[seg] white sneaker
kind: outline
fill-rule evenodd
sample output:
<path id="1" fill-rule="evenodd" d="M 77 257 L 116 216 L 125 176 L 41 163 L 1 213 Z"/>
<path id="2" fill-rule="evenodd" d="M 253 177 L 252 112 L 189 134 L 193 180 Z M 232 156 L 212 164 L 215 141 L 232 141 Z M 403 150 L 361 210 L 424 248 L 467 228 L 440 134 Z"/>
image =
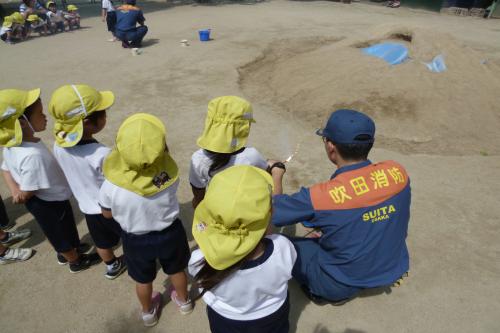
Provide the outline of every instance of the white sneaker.
<path id="1" fill-rule="evenodd" d="M 31 235 L 31 230 L 29 229 L 17 229 L 17 230 L 6 232 L 8 235 L 8 240 L 0 240 L 0 243 L 5 245 L 8 244 L 12 244 L 30 237 Z"/>
<path id="2" fill-rule="evenodd" d="M 181 314 L 184 315 L 190 314 L 193 310 L 193 304 L 191 300 L 189 299 L 185 302 L 180 301 L 177 297 L 177 293 L 173 287 L 170 293 L 171 299 L 177 306 Z"/>
<path id="3" fill-rule="evenodd" d="M 0 256 L 0 264 L 7 264 L 17 262 L 24 261 L 28 259 L 32 256 L 33 252 L 34 251 L 30 248 L 19 248 L 11 249 L 13 248 L 8 248 L 4 254 L 4 255 Z"/>
<path id="4" fill-rule="evenodd" d="M 144 326 L 148 327 L 155 326 L 158 322 L 159 312 L 161 305 L 162 301 L 161 294 L 157 292 L 153 292 L 152 299 L 152 305 L 153 309 L 151 313 L 142 313 L 142 318 L 144 325 Z"/>

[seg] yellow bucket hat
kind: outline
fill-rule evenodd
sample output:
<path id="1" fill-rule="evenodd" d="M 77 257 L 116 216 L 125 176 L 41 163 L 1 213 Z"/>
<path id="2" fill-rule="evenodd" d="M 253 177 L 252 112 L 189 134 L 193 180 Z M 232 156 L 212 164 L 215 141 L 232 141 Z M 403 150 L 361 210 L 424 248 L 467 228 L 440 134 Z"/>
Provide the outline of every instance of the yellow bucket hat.
<path id="1" fill-rule="evenodd" d="M 8 16 L 4 17 L 4 20 L 2 24 L 2 27 L 8 28 L 12 27 L 13 21 L 13 20 L 12 16 Z"/>
<path id="2" fill-rule="evenodd" d="M 78 7 L 72 4 L 71 4 L 67 6 L 67 10 L 70 11 L 74 11 L 78 10 Z"/>
<path id="3" fill-rule="evenodd" d="M 15 12 L 11 14 L 11 16 L 14 24 L 15 23 L 20 24 L 24 24 L 25 20 L 24 16 L 20 13 L 19 12 Z"/>
<path id="4" fill-rule="evenodd" d="M 223 96 L 211 100 L 208 105 L 208 112 L 203 133 L 201 137 L 197 140 L 197 144 L 202 148 L 213 152 L 222 153 L 231 153 L 237 151 L 245 146 L 250 130 L 251 123 L 254 122 L 252 107 L 249 102 L 239 97 L 233 96 Z"/>
<path id="5" fill-rule="evenodd" d="M 240 165 L 231 167 L 219 173 L 211 180 L 204 198 L 195 210 L 192 228 L 192 234 L 204 255 L 209 265 L 215 269 L 222 270 L 232 266 L 253 251 L 264 235 L 271 217 L 273 181 L 270 175 L 266 172 L 253 166 Z"/>
<path id="6" fill-rule="evenodd" d="M 40 96 L 40 89 L 36 89 L 27 91 L 14 89 L 7 89 L 3 90 L 0 90 L 0 146 L 8 147 L 19 146 L 22 142 L 22 130 L 18 118 L 22 116 L 26 108 L 34 103 Z"/>
<path id="7" fill-rule="evenodd" d="M 105 110 L 112 106 L 114 102 L 114 94 L 110 91 L 98 91 L 91 86 L 80 84 L 82 85 L 64 85 L 55 90 L 49 102 L 49 112 L 55 120 L 53 132 L 55 138 L 56 144 L 62 147 L 71 147 L 77 144 L 81 140 L 83 133 L 83 120 L 93 112 Z"/>
<path id="8" fill-rule="evenodd" d="M 131 116 L 124 121 L 118 131 L 115 147 L 105 160 L 103 166 L 104 175 L 107 180 L 114 184 L 143 196 L 150 196 L 158 193 L 168 188 L 178 179 L 178 166 L 166 150 L 166 130 L 161 120 L 151 114 L 139 113 Z"/>
<path id="9" fill-rule="evenodd" d="M 38 15 L 34 14 L 30 15 L 29 15 L 27 19 L 27 21 L 32 22 L 38 21 L 39 19 Z"/>

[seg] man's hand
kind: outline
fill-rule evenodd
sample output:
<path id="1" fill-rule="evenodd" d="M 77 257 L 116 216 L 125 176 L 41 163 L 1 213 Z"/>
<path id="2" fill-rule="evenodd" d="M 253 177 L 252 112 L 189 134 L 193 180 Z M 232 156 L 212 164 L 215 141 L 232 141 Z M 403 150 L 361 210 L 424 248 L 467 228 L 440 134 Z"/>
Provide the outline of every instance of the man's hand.
<path id="1" fill-rule="evenodd" d="M 268 166 L 268 171 L 271 175 L 273 179 L 274 184 L 274 188 L 273 195 L 280 194 L 282 194 L 283 190 L 282 189 L 282 180 L 286 170 L 283 163 L 279 161 L 273 160 L 267 160 Z"/>

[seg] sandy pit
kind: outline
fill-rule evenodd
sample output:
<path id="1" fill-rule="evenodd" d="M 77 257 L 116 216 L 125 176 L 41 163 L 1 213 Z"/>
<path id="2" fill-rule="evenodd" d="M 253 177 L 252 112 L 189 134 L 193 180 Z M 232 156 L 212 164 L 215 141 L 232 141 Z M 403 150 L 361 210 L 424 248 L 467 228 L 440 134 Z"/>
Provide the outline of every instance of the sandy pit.
<path id="1" fill-rule="evenodd" d="M 373 161 L 395 159 L 406 167 L 411 178 L 413 196 L 409 234 L 410 274 L 401 287 L 371 290 L 341 307 L 312 305 L 304 296 L 295 282 L 290 282 L 291 308 L 291 333 L 500 332 L 500 289 L 500 211 L 498 187 L 500 180 L 500 102 L 500 21 L 455 17 L 403 8 L 397 10 L 360 3 L 346 5 L 329 1 L 275 1 L 254 3 L 250 1 L 229 5 L 185 5 L 181 2 L 137 2 L 144 9 L 149 29 L 142 54 L 135 56 L 115 43 L 105 42 L 110 37 L 99 17 L 99 4 L 78 3 L 83 17 L 81 30 L 49 37 L 37 38 L 12 46 L 0 42 L 0 88 L 41 88 L 45 110 L 51 94 L 60 84 L 85 83 L 116 93 L 116 103 L 108 113 L 106 129 L 95 137 L 111 147 L 120 123 L 131 113 L 148 112 L 157 115 L 166 123 L 169 149 L 180 167 L 181 183 L 178 193 L 182 217 L 192 249 L 195 245 L 190 232 L 192 216 L 188 178 L 189 160 L 202 129 L 208 101 L 216 96 L 234 94 L 251 100 L 257 122 L 253 127 L 249 142 L 269 158 L 285 158 L 301 145 L 285 176 L 285 191 L 289 193 L 328 178 L 335 171 L 324 155 L 322 142 L 314 133 L 334 108 L 355 107 L 374 116 L 377 126 L 376 145 L 370 157 Z M 13 205 L 6 186 L 0 181 L 0 193 L 16 226 L 32 228 L 33 237 L 15 246 L 33 247 L 38 253 L 27 262 L 0 266 L 0 308 L 2 333 L 35 332 L 166 332 L 209 333 L 204 303 L 198 302 L 192 315 L 182 317 L 166 297 L 159 325 L 147 330 L 142 327 L 133 283 L 127 274 L 113 281 L 105 280 L 103 264 L 76 275 L 56 263 L 56 256 L 34 220 L 23 207 Z M 409 46 L 411 61 L 392 67 L 380 60 L 363 55 L 359 48 L 381 40 L 396 40 Z M 431 74 L 422 64 L 443 53 L 449 71 Z M 82 239 L 91 240 L 77 204 L 73 205 Z M 197 30 L 211 28 L 213 40 L 205 44 L 198 41 Z M 47 130 L 39 135 L 50 149 L 53 144 L 51 119 Z M 153 286 L 162 292 L 169 279 L 161 272 Z M 300 226 L 281 229 L 287 234 L 304 234 Z M 191 46 L 180 45 L 185 38 Z"/>

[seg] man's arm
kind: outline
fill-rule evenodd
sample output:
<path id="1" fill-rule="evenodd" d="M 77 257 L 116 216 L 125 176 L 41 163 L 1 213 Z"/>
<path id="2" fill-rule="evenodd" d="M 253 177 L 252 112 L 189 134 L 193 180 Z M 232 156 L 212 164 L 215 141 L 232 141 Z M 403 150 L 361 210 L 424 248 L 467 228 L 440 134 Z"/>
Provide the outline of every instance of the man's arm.
<path id="1" fill-rule="evenodd" d="M 309 189 L 305 188 L 301 188 L 300 191 L 290 195 L 283 194 L 273 195 L 273 206 L 272 225 L 279 226 L 289 225 L 302 222 L 313 222 L 315 215 L 314 207 L 313 207 L 310 196 Z"/>
<path id="2" fill-rule="evenodd" d="M 112 211 L 110 209 L 106 209 L 101 207 L 101 211 L 103 216 L 107 219 L 112 219 L 113 217 Z"/>

